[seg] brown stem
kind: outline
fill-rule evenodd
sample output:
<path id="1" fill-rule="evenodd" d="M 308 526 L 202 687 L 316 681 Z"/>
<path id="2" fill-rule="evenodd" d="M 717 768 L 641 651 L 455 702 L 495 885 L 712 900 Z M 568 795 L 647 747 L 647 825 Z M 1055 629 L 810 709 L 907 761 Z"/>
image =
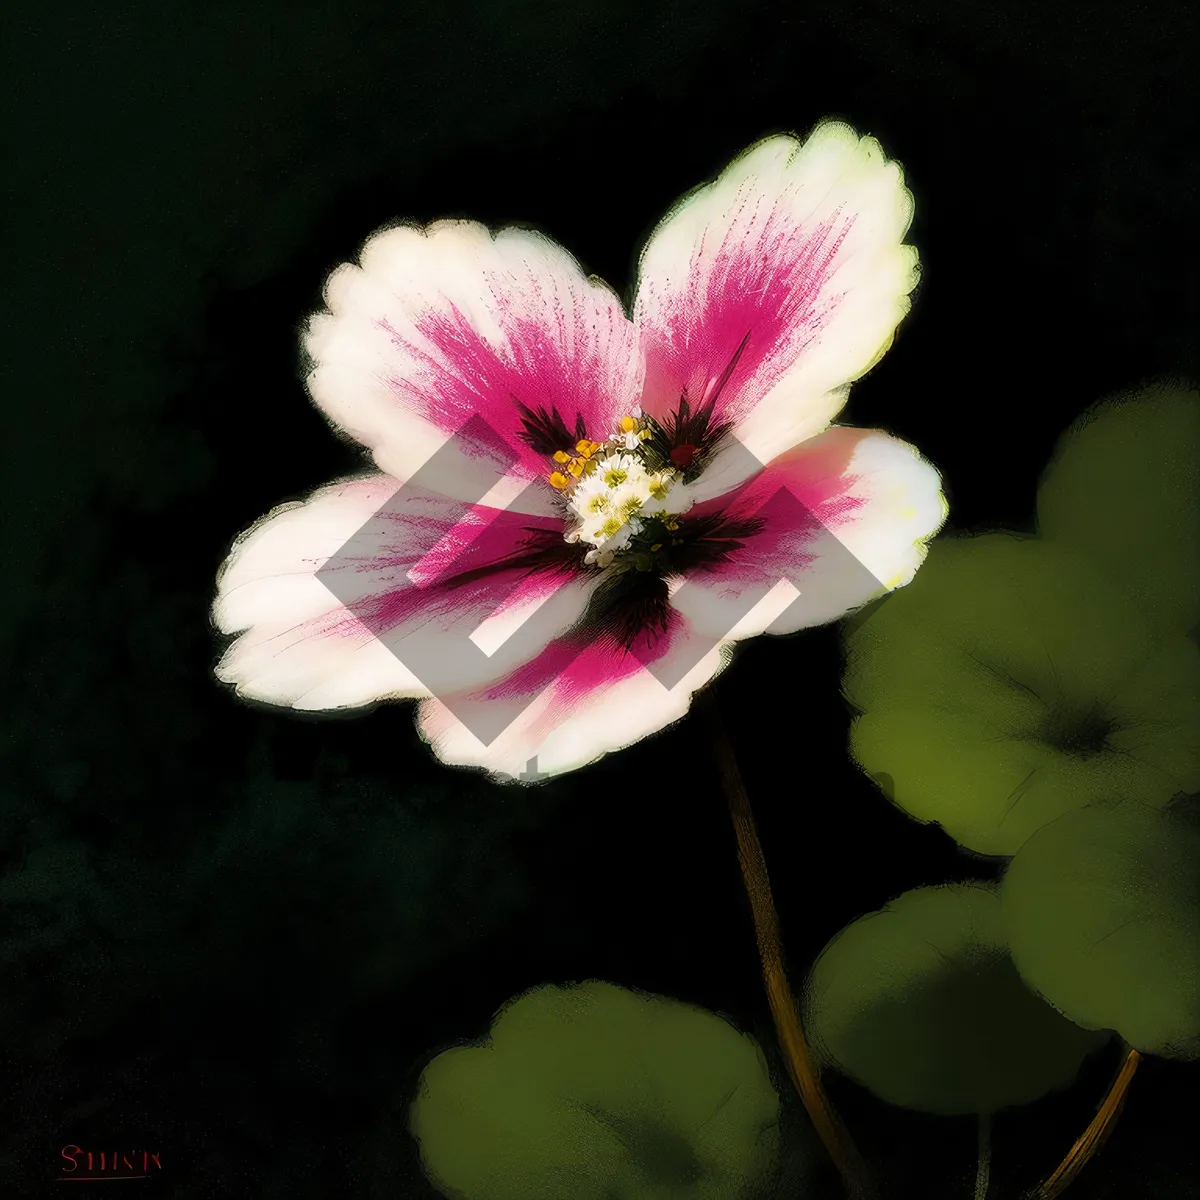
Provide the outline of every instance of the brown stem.
<path id="1" fill-rule="evenodd" d="M 713 744 L 738 843 L 738 857 L 752 912 L 769 1004 L 788 1071 L 816 1131 L 841 1174 L 846 1193 L 854 1200 L 874 1200 L 876 1194 L 863 1160 L 824 1091 L 801 1026 L 798 1007 L 785 973 L 778 918 L 772 897 L 768 873 L 748 797 L 730 741 L 723 724 L 714 694 L 709 689 L 699 698 L 710 727 Z"/>
<path id="2" fill-rule="evenodd" d="M 992 1135 L 992 1117 L 989 1112 L 978 1113 L 977 1124 L 977 1166 L 974 1193 L 974 1200 L 987 1200 L 990 1188 L 992 1151 L 991 1147 Z"/>
<path id="3" fill-rule="evenodd" d="M 1127 1091 L 1141 1058 L 1139 1052 L 1132 1048 L 1128 1048 L 1117 1073 L 1098 1109 L 1097 1113 L 1056 1170 L 1034 1190 L 1030 1200 L 1054 1200 L 1072 1183 L 1082 1169 L 1101 1147 L 1113 1129 L 1121 1111 Z"/>

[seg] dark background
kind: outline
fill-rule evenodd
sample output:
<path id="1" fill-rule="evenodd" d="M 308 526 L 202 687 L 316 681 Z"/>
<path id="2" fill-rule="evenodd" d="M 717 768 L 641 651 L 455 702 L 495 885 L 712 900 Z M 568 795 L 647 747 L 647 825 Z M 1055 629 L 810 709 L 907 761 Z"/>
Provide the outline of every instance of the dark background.
<path id="1" fill-rule="evenodd" d="M 269 508 L 357 465 L 308 402 L 297 374 L 297 325 L 317 303 L 324 275 L 386 220 L 454 215 L 539 226 L 621 289 L 629 285 L 638 244 L 667 205 L 759 136 L 842 115 L 906 165 L 924 274 L 913 312 L 884 363 L 856 388 L 845 420 L 887 428 L 920 446 L 945 472 L 956 526 L 1027 526 L 1037 476 L 1063 426 L 1101 394 L 1169 370 L 1196 375 L 1196 39 L 1188 4 L 864 3 L 809 5 L 748 0 L 420 3 L 297 0 L 249 5 L 209 3 L 37 6 L 6 17 L 8 123 L 6 520 L 4 790 L 0 815 L 1 1195 L 54 1195 L 62 1145 L 159 1150 L 165 1168 L 154 1189 L 176 1197 L 430 1197 L 403 1121 L 419 1071 L 434 1051 L 483 1032 L 500 1003 L 537 982 L 601 977 L 711 1006 L 770 1042 L 749 918 L 704 737 L 692 719 L 592 768 L 537 789 L 506 790 L 434 763 L 401 706 L 355 720 L 307 721 L 241 706 L 210 678 L 218 648 L 206 617 L 215 573 L 233 535 Z M 793 964 L 804 967 L 842 924 L 911 886 L 995 871 L 894 810 L 847 761 L 834 631 L 748 646 L 719 688 L 757 810 Z M 1114 1140 L 1069 1194 L 1077 1200 L 1195 1195 L 1194 1069 L 1146 1064 Z M 838 1082 L 835 1095 L 886 1180 L 884 1200 L 970 1196 L 973 1123 L 904 1114 Z M 1047 1173 L 1084 1125 L 1113 1068 L 1103 1057 L 1069 1093 L 999 1119 L 996 1140 L 998 1200 Z M 803 1195 L 838 1196 L 819 1164 Z"/>

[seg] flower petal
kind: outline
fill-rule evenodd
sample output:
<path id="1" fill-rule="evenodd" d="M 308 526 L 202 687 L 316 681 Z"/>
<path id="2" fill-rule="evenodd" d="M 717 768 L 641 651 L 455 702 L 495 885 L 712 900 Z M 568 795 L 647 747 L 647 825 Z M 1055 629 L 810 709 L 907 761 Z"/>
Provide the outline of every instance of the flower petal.
<path id="1" fill-rule="evenodd" d="M 699 634 L 736 640 L 764 633 L 782 634 L 832 621 L 911 580 L 926 553 L 926 543 L 943 524 L 947 511 L 937 471 L 910 445 L 879 431 L 834 427 L 778 458 L 735 492 L 691 510 L 690 521 L 718 514 L 723 523 L 709 536 L 728 539 L 713 562 L 694 568 L 671 594 L 670 602 Z"/>
<path id="2" fill-rule="evenodd" d="M 304 344 L 313 364 L 307 382 L 313 398 L 333 423 L 370 449 L 382 471 L 407 479 L 473 417 L 477 428 L 463 437 L 462 466 L 476 465 L 476 472 L 444 471 L 446 493 L 476 503 L 484 496 L 475 479 L 481 462 L 496 476 L 545 479 L 548 457 L 523 441 L 518 402 L 533 411 L 557 412 L 573 434 L 579 416 L 589 435 L 607 436 L 616 416 L 634 402 L 641 380 L 632 327 L 617 296 L 604 283 L 585 277 L 578 263 L 551 239 L 534 232 L 506 227 L 493 236 L 483 224 L 441 220 L 426 227 L 401 226 L 378 233 L 366 243 L 357 266 L 345 263 L 330 276 L 324 293 L 328 311 L 310 318 Z"/>
<path id="3" fill-rule="evenodd" d="M 237 541 L 221 573 L 212 616 L 222 633 L 241 633 L 222 657 L 216 674 L 245 698 L 301 709 L 343 708 L 476 686 L 501 677 L 538 653 L 583 613 L 595 580 L 563 563 L 561 523 L 466 504 L 376 475 L 324 487 L 304 502 L 278 507 Z"/>
<path id="4" fill-rule="evenodd" d="M 918 277 L 916 251 L 902 243 L 914 208 L 899 165 L 886 160 L 878 143 L 837 122 L 824 122 L 803 142 L 784 134 L 763 140 L 738 158 L 714 181 L 686 196 L 655 230 L 642 255 L 634 318 L 646 359 L 645 408 L 656 416 L 674 407 L 685 390 L 693 409 L 718 392 L 714 419 L 734 423 L 738 438 L 763 463 L 825 428 L 844 404 L 847 386 L 873 366 L 889 346 Z"/>
<path id="5" fill-rule="evenodd" d="M 538 659 L 492 686 L 472 693 L 421 701 L 418 707 L 418 728 L 439 759 L 450 764 L 483 768 L 500 780 L 520 779 L 530 770 L 542 777 L 567 773 L 632 744 L 684 717 L 695 691 L 717 675 L 730 662 L 731 646 L 695 635 L 675 613 L 664 633 L 648 634 L 629 651 L 604 638 L 587 642 L 571 634 L 548 646 Z"/>

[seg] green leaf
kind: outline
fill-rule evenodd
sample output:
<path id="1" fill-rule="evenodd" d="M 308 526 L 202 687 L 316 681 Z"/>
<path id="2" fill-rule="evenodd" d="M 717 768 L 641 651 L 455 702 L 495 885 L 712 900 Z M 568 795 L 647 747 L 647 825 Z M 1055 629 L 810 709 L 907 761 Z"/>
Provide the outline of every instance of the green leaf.
<path id="1" fill-rule="evenodd" d="M 916 579 L 847 631 L 844 693 L 861 712 L 851 728 L 851 753 L 868 775 L 889 777 L 888 797 L 917 820 L 939 822 L 960 844 L 984 855 L 1012 855 L 1036 829 L 1108 791 L 1161 807 L 1179 792 L 1200 788 L 1200 651 L 1184 637 L 1158 629 L 1144 618 L 1131 598 L 1073 550 L 1032 537 L 994 533 L 937 540 Z"/>
<path id="2" fill-rule="evenodd" d="M 448 1049 L 425 1069 L 410 1118 L 428 1176 L 445 1195 L 470 1200 L 657 1200 L 731 1200 L 762 1195 L 774 1176 L 779 1152 L 779 1102 L 759 1046 L 718 1016 L 687 1004 L 594 981 L 572 986 L 541 986 L 513 1000 L 498 1014 L 485 1043 Z"/>
<path id="3" fill-rule="evenodd" d="M 1002 886 L 1003 910 L 1015 962 L 1026 981 L 1071 1018 L 1088 1027 L 1115 1029 L 1128 1043 L 1144 1053 L 1184 1058 L 1200 1058 L 1200 825 L 1193 805 L 1176 804 L 1162 812 L 1129 802 L 1092 805 L 1063 817 L 1034 835 L 1008 866 Z"/>
<path id="4" fill-rule="evenodd" d="M 994 888 L 975 883 L 916 889 L 846 927 L 825 949 L 811 971 L 806 1003 L 808 1027 L 817 1048 L 833 1064 L 886 1101 L 907 1108 L 943 1115 L 989 1112 L 1030 1102 L 1072 1082 L 1084 1057 L 1107 1039 L 1069 1022 L 1022 984 L 1004 945 L 999 899 Z"/>
<path id="5" fill-rule="evenodd" d="M 1109 399 L 1089 411 L 1064 435 L 1038 489 L 1037 518 L 1042 535 L 1077 548 L 1128 589 L 1148 616 L 1183 634 L 1193 631 L 1200 620 L 1200 412 L 1200 393 L 1169 382 Z"/>

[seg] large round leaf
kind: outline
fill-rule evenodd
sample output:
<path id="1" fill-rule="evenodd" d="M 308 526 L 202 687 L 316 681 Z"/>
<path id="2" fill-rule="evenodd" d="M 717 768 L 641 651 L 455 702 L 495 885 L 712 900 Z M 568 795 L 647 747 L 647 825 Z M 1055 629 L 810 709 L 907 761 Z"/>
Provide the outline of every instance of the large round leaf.
<path id="1" fill-rule="evenodd" d="M 1078 1023 L 1117 1030 L 1128 1043 L 1143 1052 L 1185 1058 L 1200 1058 L 1200 825 L 1193 805 L 1174 805 L 1161 813 L 1136 803 L 1094 804 L 1065 816 L 1036 833 L 1008 866 L 1002 886 L 1003 909 L 1015 963 L 1027 982 Z"/>
<path id="2" fill-rule="evenodd" d="M 817 1047 L 827 1059 L 889 1103 L 936 1114 L 981 1113 L 1026 1103 L 1071 1082 L 1085 1056 L 1106 1039 L 1066 1020 L 1025 986 L 1012 964 L 1003 941 L 999 900 L 994 888 L 972 883 L 913 890 L 847 927 L 825 949 L 812 970 L 806 1001 L 808 1027 Z"/>
<path id="3" fill-rule="evenodd" d="M 997 533 L 938 540 L 915 580 L 848 628 L 844 694 L 862 712 L 851 728 L 851 751 L 861 767 L 879 781 L 894 802 L 917 819 L 938 822 L 962 845 L 986 855 L 1012 855 L 1036 829 L 1102 794 L 1122 794 L 1154 806 L 1200 785 L 1200 649 L 1180 635 L 1165 632 L 1146 620 L 1129 596 L 1077 553 L 1037 538 Z"/>
<path id="4" fill-rule="evenodd" d="M 484 1044 L 454 1048 L 439 1055 L 424 1071 L 410 1120 L 430 1178 L 445 1195 L 470 1200 L 684 1200 L 734 1200 L 761 1195 L 772 1181 L 779 1149 L 779 1102 L 759 1046 L 716 1015 L 671 999 L 638 994 L 601 981 L 573 986 L 543 986 L 522 995 L 500 1012 Z"/>
<path id="5" fill-rule="evenodd" d="M 1049 538 L 1059 539 L 1086 553 L 1132 593 L 1146 612 L 1181 633 L 1189 633 L 1200 621 L 1200 425 L 1200 392 L 1162 383 L 1143 391 L 1109 399 L 1088 412 L 1065 434 L 1039 488 L 1037 502 L 1039 529 Z"/>

